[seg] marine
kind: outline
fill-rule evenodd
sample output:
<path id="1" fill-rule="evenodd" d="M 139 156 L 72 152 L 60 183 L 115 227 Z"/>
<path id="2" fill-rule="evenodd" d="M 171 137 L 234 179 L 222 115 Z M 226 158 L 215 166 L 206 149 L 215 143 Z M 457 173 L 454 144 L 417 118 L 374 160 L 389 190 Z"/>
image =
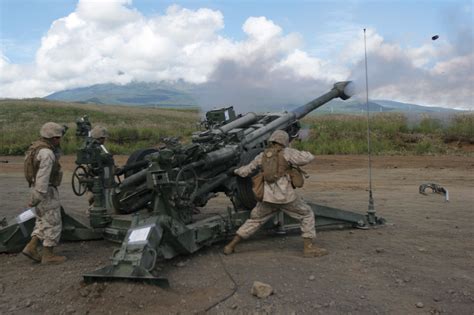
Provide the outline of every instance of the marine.
<path id="1" fill-rule="evenodd" d="M 58 187 L 61 183 L 62 179 L 62 175 L 61 166 L 59 162 L 60 152 L 59 146 L 65 131 L 65 127 L 53 122 L 48 122 L 43 125 L 40 130 L 40 139 L 32 143 L 26 153 L 24 165 L 25 176 L 31 188 L 30 199 L 28 206 L 35 208 L 36 218 L 34 229 L 31 235 L 31 240 L 25 247 L 22 252 L 26 256 L 34 261 L 44 264 L 57 263 L 61 263 L 65 261 L 67 257 L 55 255 L 53 251 L 58 244 L 61 236 L 62 225 L 61 216 L 61 206 L 59 198 Z M 42 253 L 37 249 L 42 246 Z"/>
<path id="2" fill-rule="evenodd" d="M 297 195 L 295 189 L 291 180 L 290 171 L 292 167 L 299 167 L 307 164 L 315 158 L 311 153 L 294 149 L 288 147 L 289 143 L 289 136 L 284 130 L 276 130 L 270 137 L 268 141 L 269 145 L 264 151 L 255 157 L 253 161 L 246 165 L 234 170 L 235 174 L 242 177 L 247 177 L 257 169 L 260 168 L 263 176 L 263 194 L 262 198 L 251 212 L 250 217 L 237 231 L 235 236 L 231 242 L 224 247 L 224 254 L 228 255 L 233 253 L 237 244 L 251 236 L 277 212 L 282 211 L 291 217 L 300 221 L 300 227 L 304 243 L 303 252 L 303 257 L 319 257 L 329 253 L 326 249 L 318 247 L 313 243 L 316 236 L 314 213 L 311 208 L 301 197 Z"/>
<path id="3" fill-rule="evenodd" d="M 96 126 L 91 130 L 90 135 L 91 139 L 92 137 L 92 141 L 89 146 L 98 147 L 105 145 L 105 141 L 109 136 L 108 132 L 106 128 L 102 126 Z M 93 193 L 89 188 L 87 192 L 87 197 L 89 206 L 86 210 L 86 215 L 88 216 L 90 215 L 90 211 L 94 205 L 94 202 L 95 198 Z M 93 173 L 94 172 L 91 168 L 89 171 Z"/>

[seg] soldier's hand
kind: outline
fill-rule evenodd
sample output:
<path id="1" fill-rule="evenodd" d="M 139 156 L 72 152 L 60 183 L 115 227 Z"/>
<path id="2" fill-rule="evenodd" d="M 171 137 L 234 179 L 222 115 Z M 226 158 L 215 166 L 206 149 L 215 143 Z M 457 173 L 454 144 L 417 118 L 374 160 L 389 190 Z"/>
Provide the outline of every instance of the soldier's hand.
<path id="1" fill-rule="evenodd" d="M 239 174 L 235 173 L 235 170 L 237 170 L 237 167 L 232 167 L 227 171 L 227 175 L 230 176 L 235 176 Z"/>
<path id="2" fill-rule="evenodd" d="M 124 174 L 123 168 L 117 167 L 115 169 L 115 175 L 119 176 L 122 175 L 123 175 L 123 172 Z"/>

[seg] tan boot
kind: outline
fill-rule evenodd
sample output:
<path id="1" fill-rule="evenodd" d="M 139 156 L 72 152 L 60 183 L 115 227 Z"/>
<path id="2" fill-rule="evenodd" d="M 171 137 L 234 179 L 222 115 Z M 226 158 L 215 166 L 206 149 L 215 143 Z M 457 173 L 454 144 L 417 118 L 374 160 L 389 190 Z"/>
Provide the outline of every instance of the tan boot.
<path id="1" fill-rule="evenodd" d="M 310 238 L 304 238 L 304 246 L 303 257 L 307 258 L 312 257 L 320 257 L 328 254 L 327 250 L 323 248 L 320 248 L 313 244 L 313 240 Z"/>
<path id="2" fill-rule="evenodd" d="M 235 251 L 235 247 L 242 239 L 239 235 L 235 235 L 235 236 L 231 242 L 224 247 L 224 253 L 225 255 L 229 255 L 233 253 Z"/>
<path id="3" fill-rule="evenodd" d="M 33 260 L 36 262 L 41 262 L 42 258 L 37 248 L 40 242 L 39 238 L 37 236 L 33 236 L 30 241 L 25 247 L 22 252 L 24 255 Z"/>
<path id="4" fill-rule="evenodd" d="M 53 254 L 53 248 L 55 247 L 44 247 L 43 249 L 43 253 L 41 261 L 42 264 L 56 264 L 63 263 L 65 260 L 66 262 L 66 257 L 62 256 L 57 256 Z"/>

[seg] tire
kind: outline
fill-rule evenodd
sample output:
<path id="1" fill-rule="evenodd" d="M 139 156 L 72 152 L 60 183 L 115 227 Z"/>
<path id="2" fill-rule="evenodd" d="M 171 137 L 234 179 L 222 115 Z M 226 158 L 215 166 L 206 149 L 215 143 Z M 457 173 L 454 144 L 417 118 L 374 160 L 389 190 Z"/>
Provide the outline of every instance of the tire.
<path id="1" fill-rule="evenodd" d="M 160 150 L 153 148 L 148 148 L 146 149 L 140 149 L 132 153 L 129 157 L 125 165 L 125 167 L 134 164 L 143 160 L 144 160 L 147 155 L 158 152 Z M 136 169 L 125 172 L 124 177 L 126 178 L 138 172 L 146 167 Z"/>
<path id="2" fill-rule="evenodd" d="M 250 210 L 254 208 L 257 202 L 254 194 L 252 188 L 252 177 L 247 177 L 243 178 L 238 176 L 236 179 L 236 193 L 235 200 L 236 204 L 246 209 Z M 251 162 L 259 153 L 263 151 L 262 149 L 254 149 L 243 155 L 241 161 L 241 165 L 245 165 Z"/>

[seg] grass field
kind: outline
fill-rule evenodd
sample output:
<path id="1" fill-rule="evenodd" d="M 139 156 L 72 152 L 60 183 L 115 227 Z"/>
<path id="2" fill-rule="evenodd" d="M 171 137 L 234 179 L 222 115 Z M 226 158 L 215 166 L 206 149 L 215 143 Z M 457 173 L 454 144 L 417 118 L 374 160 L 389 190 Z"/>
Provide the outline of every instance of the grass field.
<path id="1" fill-rule="evenodd" d="M 7 155 L 20 155 L 24 153 L 31 142 L 39 138 L 39 130 L 43 123 L 51 121 L 67 125 L 69 128 L 61 144 L 62 149 L 65 154 L 74 154 L 83 141 L 75 137 L 76 120 L 84 115 L 88 116 L 93 126 L 98 125 L 106 126 L 110 135 L 107 145 L 108 149 L 115 154 L 127 154 L 137 149 L 152 146 L 160 143 L 160 137 L 175 136 L 188 139 L 192 132 L 197 130 L 196 124 L 199 120 L 199 114 L 197 110 L 188 110 L 141 108 L 136 107 L 92 105 L 39 100 L 6 100 L 0 101 L 0 120 L 2 124 L 2 132 L 0 150 L 0 154 Z"/>
<path id="2" fill-rule="evenodd" d="M 137 149 L 155 146 L 161 142 L 160 137 L 180 137 L 184 142 L 189 141 L 192 132 L 198 130 L 200 114 L 197 110 L 164 109 L 103 105 L 91 105 L 30 99 L 32 100 L 0 100 L 1 141 L 0 155 L 22 155 L 32 141 L 38 138 L 39 130 L 42 124 L 48 121 L 53 121 L 67 125 L 69 129 L 62 142 L 62 148 L 65 154 L 74 154 L 82 142 L 75 137 L 76 119 L 84 115 L 88 116 L 93 125 L 101 125 L 108 128 L 110 136 L 106 145 L 113 154 L 129 154 Z M 370 117 L 371 133 L 371 149 L 374 154 L 464 154 L 471 155 L 474 151 L 474 114 L 463 114 L 441 119 L 425 116 L 415 122 L 409 122 L 405 115 L 394 113 L 376 113 Z M 302 121 L 305 138 L 301 141 L 296 141 L 294 146 L 318 154 L 367 154 L 367 118 L 359 115 L 325 115 L 307 117 Z"/>

